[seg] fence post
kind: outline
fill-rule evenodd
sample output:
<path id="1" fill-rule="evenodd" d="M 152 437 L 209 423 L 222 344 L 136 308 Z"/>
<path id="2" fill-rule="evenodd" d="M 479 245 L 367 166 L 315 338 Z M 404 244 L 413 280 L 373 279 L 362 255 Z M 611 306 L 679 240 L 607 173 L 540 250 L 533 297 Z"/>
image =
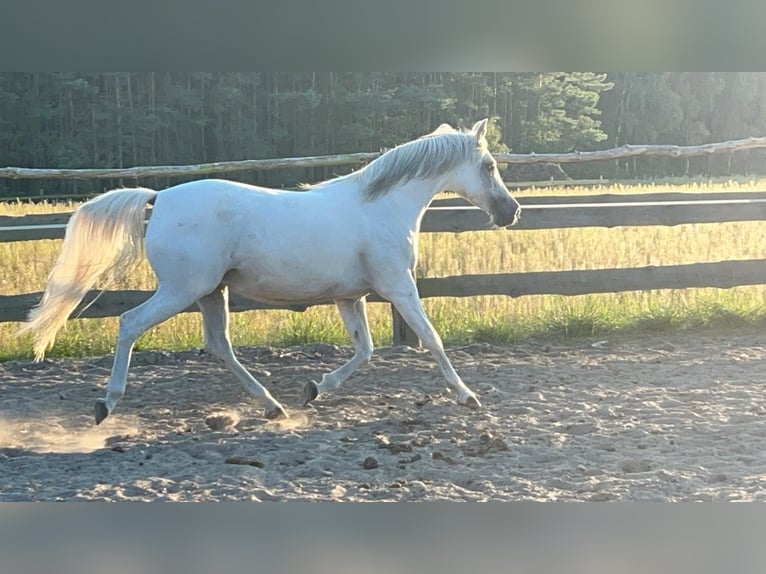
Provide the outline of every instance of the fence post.
<path id="1" fill-rule="evenodd" d="M 411 347 L 416 348 L 421 346 L 421 341 L 399 313 L 393 304 L 391 304 L 391 310 L 393 322 L 393 346 L 403 345 L 407 345 Z"/>

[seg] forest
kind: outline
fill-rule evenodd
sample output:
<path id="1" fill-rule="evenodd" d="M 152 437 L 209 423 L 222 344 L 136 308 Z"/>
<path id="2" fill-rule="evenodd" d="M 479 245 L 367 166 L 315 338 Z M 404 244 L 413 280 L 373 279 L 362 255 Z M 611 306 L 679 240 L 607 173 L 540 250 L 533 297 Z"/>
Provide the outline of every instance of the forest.
<path id="1" fill-rule="evenodd" d="M 666 144 L 689 145 L 766 135 L 766 73 L 674 72 L 540 72 L 112 72 L 108 73 L 36 72 L 32 73 L 0 73 L 0 167 L 69 168 L 110 168 L 333 154 L 386 149 L 430 131 L 443 122 L 464 127 L 483 117 L 492 117 L 492 150 L 537 153 L 605 149 L 625 144 Z M 682 160 L 650 158 L 566 166 L 570 177 L 624 179 L 764 173 L 765 152 L 745 152 L 723 157 Z M 7 197 L 46 194 L 91 193 L 119 185 L 136 183 L 161 188 L 178 181 L 151 178 L 137 182 L 70 180 L 0 180 L 0 195 Z M 233 173 L 230 178 L 266 185 L 288 187 L 338 174 L 343 168 Z"/>

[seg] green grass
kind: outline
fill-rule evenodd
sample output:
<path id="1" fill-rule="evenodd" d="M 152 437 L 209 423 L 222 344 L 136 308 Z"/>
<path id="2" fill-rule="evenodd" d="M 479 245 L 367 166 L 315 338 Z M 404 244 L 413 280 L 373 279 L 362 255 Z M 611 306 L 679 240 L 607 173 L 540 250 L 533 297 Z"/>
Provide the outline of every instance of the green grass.
<path id="1" fill-rule="evenodd" d="M 505 344 L 528 340 L 564 340 L 574 338 L 604 338 L 615 334 L 766 325 L 766 286 L 747 286 L 730 289 L 670 290 L 589 295 L 572 297 L 549 296 L 449 298 L 424 300 L 424 307 L 447 345 L 481 342 Z M 766 228 L 761 221 L 707 225 L 683 225 L 672 227 L 595 228 L 424 234 L 420 236 L 418 275 L 432 277 L 464 274 L 632 267 L 648 265 L 665 265 L 766 257 Z M 311 342 L 350 344 L 336 309 L 323 306 L 300 313 L 285 311 L 256 311 L 233 314 L 232 337 L 235 345 L 287 346 Z M 0 293 L 9 294 L 42 291 L 47 275 L 60 248 L 61 241 L 0 243 Z M 50 356 L 88 356 L 112 353 L 116 337 L 117 318 L 74 320 L 62 331 Z M 179 315 L 145 334 L 136 345 L 140 349 L 183 349 L 203 346 L 198 313 Z M 589 189 L 546 189 L 549 194 L 630 193 L 673 191 L 738 191 L 764 189 L 765 181 L 741 180 L 728 182 L 695 181 L 682 188 L 663 182 L 633 186 L 622 185 Z M 18 324 L 0 324 L 0 360 L 31 357 L 31 338 L 13 336 Z M 369 304 L 369 315 L 375 345 L 380 346 L 391 344 L 391 318 L 388 304 Z M 145 263 L 113 288 L 154 289 L 154 275 Z M 0 214 L 42 213 L 71 210 L 74 206 L 50 205 L 0 204 Z"/>

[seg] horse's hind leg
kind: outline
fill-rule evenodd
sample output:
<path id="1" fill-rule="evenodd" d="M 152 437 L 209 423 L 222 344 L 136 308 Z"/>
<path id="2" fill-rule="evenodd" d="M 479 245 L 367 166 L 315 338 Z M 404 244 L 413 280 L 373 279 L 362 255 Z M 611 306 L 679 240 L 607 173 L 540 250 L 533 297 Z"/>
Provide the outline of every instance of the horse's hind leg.
<path id="1" fill-rule="evenodd" d="M 304 387 L 304 405 L 315 399 L 319 394 L 336 389 L 360 366 L 369 361 L 373 352 L 373 342 L 370 334 L 366 310 L 366 299 L 363 297 L 355 300 L 337 300 L 336 303 L 347 330 L 355 346 L 355 354 L 349 361 L 334 371 L 324 374 L 319 385 L 311 381 Z"/>
<path id="2" fill-rule="evenodd" d="M 140 305 L 122 314 L 120 318 L 119 332 L 111 374 L 106 390 L 106 398 L 96 400 L 95 411 L 96 424 L 101 423 L 113 410 L 117 403 L 124 395 L 129 365 L 133 347 L 137 339 L 150 328 L 179 313 L 195 302 L 197 296 L 164 287 L 161 284 L 155 293 L 146 301 Z"/>
<path id="3" fill-rule="evenodd" d="M 282 417 L 287 417 L 285 410 L 261 384 L 243 367 L 234 354 L 229 335 L 228 288 L 220 287 L 214 291 L 198 300 L 197 303 L 202 313 L 205 345 L 206 349 L 225 363 L 230 370 L 253 397 L 266 403 L 265 416 L 270 419 Z"/>

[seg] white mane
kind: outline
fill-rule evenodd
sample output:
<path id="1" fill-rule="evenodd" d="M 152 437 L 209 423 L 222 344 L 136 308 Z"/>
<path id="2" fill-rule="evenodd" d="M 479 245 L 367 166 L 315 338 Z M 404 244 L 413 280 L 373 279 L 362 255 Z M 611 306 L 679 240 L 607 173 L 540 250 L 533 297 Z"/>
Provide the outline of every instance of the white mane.
<path id="1" fill-rule="evenodd" d="M 460 132 L 444 124 L 433 132 L 420 138 L 398 146 L 388 151 L 358 171 L 313 185 L 304 186 L 305 189 L 318 189 L 342 180 L 348 181 L 353 180 L 359 184 L 366 199 L 373 200 L 385 195 L 393 186 L 415 179 L 428 179 L 453 168 L 477 151 L 486 150 L 486 142 L 478 143 L 475 135 L 470 132 Z"/>

